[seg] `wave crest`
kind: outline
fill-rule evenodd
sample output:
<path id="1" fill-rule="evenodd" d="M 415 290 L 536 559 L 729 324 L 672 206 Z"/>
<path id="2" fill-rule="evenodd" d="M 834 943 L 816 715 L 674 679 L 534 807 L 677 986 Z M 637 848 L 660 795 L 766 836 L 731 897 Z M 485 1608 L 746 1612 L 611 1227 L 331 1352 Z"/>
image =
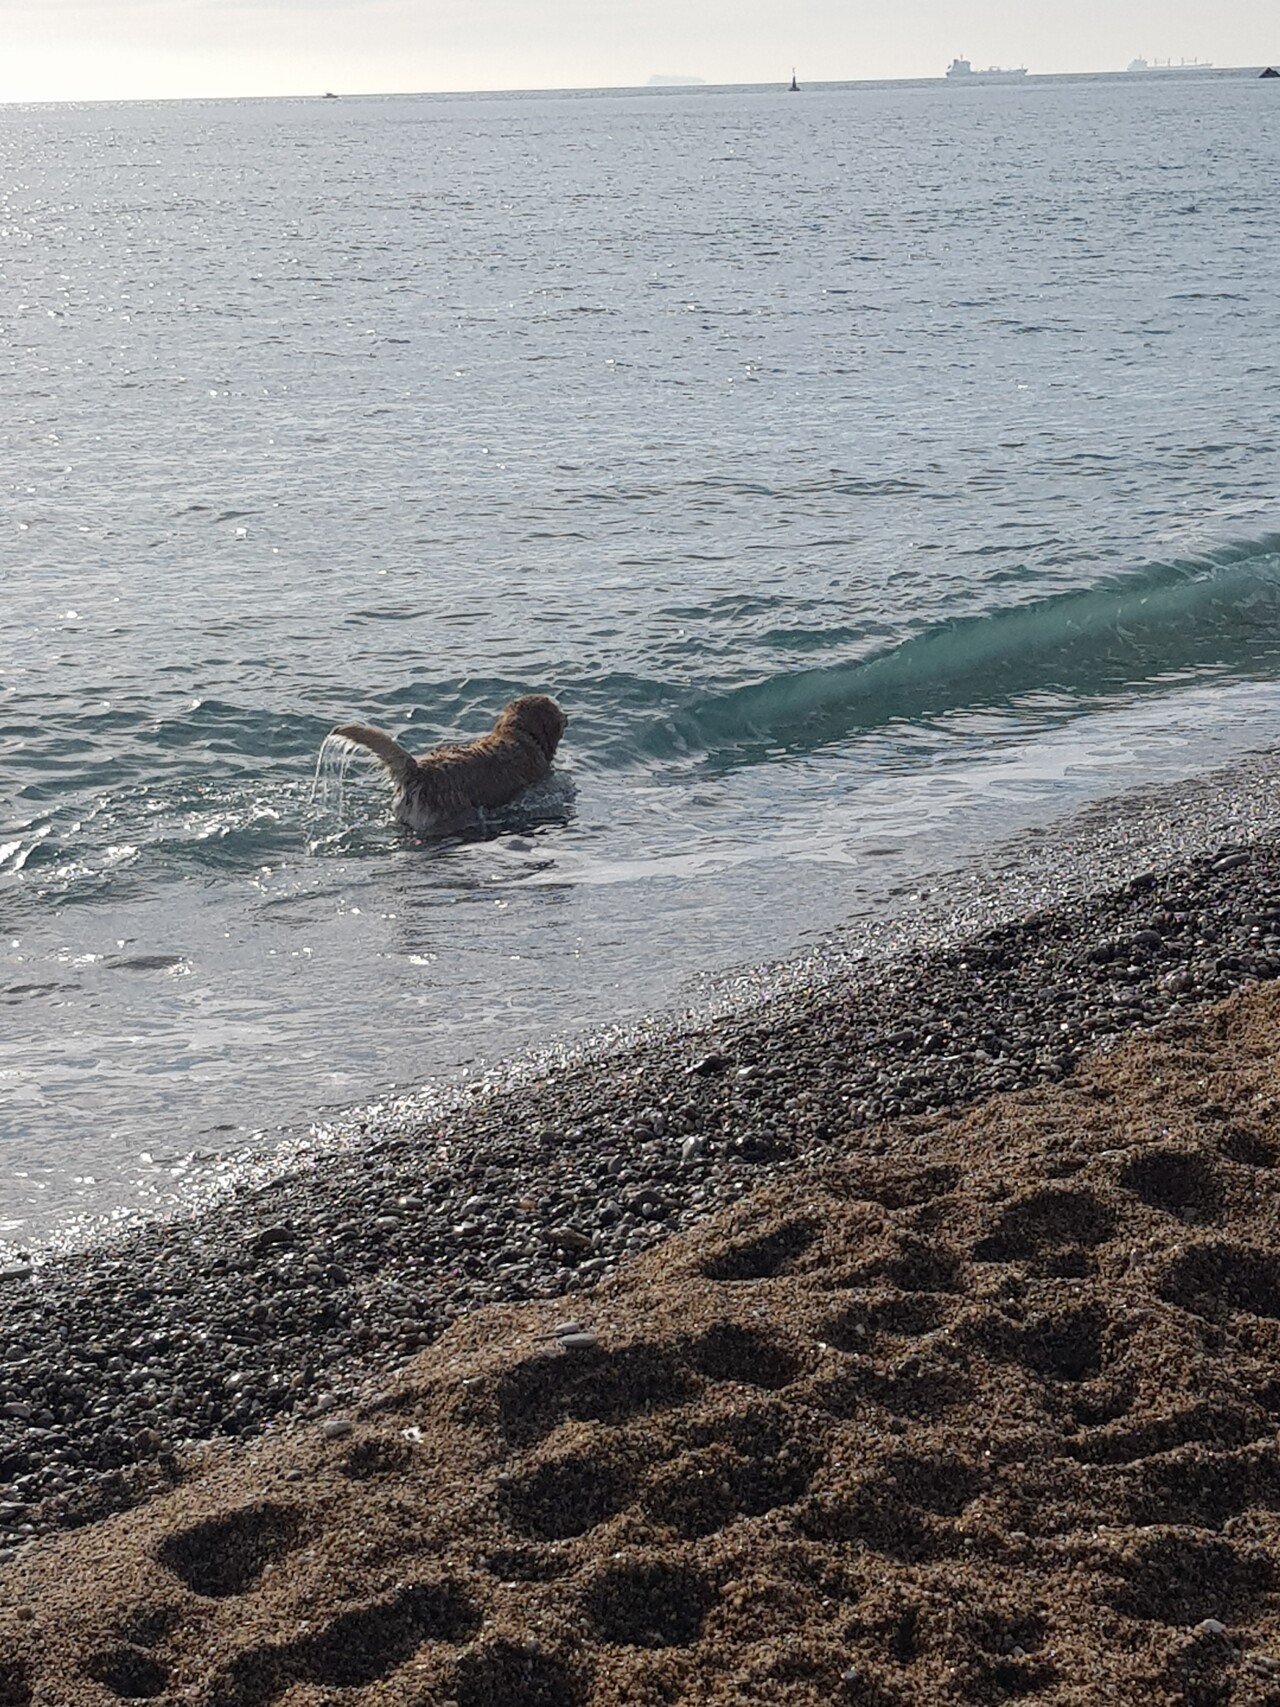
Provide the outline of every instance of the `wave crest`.
<path id="1" fill-rule="evenodd" d="M 1102 698 L 1134 695 L 1212 674 L 1238 678 L 1274 669 L 1280 658 L 1280 534 L 1196 559 L 1161 563 L 1081 589 L 934 625 L 870 656 L 771 676 L 722 693 L 697 696 L 651 731 L 661 748 L 700 752 L 714 765 L 731 765 L 817 749 L 898 722 L 919 722 L 971 707 L 999 707 L 1035 697 L 1066 712 Z"/>

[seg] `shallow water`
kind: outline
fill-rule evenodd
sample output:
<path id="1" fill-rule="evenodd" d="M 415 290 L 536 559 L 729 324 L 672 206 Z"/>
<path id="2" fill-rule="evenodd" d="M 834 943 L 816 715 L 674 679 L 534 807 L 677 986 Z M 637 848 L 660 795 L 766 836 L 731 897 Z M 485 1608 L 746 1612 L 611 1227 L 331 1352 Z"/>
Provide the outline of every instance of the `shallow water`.
<path id="1" fill-rule="evenodd" d="M 1280 370 L 1280 241 L 1270 201 L 1280 113 L 1268 84 L 1213 76 L 1181 83 L 1031 80 L 1023 87 L 853 86 L 790 97 L 757 91 L 0 109 L 6 251 L 16 299 L 0 428 L 7 476 L 0 725 L 0 1235 L 23 1238 L 287 1122 L 679 999 L 699 973 L 785 952 L 850 915 L 888 913 L 929 874 L 1106 793 L 1198 771 L 1280 738 L 1280 475 L 1274 402 Z M 363 716 L 420 747 L 480 731 L 506 697 L 554 691 L 572 717 L 556 786 L 479 837 L 424 848 L 390 822 L 386 786 L 369 766 L 350 767 L 341 803 L 310 797 L 319 745 L 334 722 Z"/>

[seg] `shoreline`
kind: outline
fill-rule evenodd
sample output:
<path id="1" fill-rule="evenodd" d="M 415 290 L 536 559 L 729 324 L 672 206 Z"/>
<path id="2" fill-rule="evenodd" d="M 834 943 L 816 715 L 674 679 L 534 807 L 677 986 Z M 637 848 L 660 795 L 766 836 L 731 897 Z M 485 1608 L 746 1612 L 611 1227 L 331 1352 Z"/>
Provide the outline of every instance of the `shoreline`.
<path id="1" fill-rule="evenodd" d="M 1137 872 L 1193 857 L 1222 842 L 1254 842 L 1280 829 L 1280 804 L 1274 784 L 1280 751 L 1260 750 L 1205 772 L 1100 798 L 1040 826 L 1030 826 L 953 868 L 924 868 L 869 907 L 783 956 L 686 978 L 680 995 L 644 1017 L 568 1033 L 547 1045 L 518 1049 L 510 1058 L 481 1057 L 445 1070 L 421 1087 L 396 1086 L 358 1103 L 324 1107 L 310 1122 L 264 1126 L 269 1141 L 208 1153 L 205 1174 L 187 1178 L 164 1198 L 157 1193 L 74 1214 L 25 1238 L 0 1237 L 0 1268 L 65 1257 L 131 1236 L 148 1226 L 197 1217 L 287 1174 L 323 1165 L 326 1158 L 453 1119 L 477 1102 L 518 1093 L 525 1084 L 573 1069 L 600 1070 L 633 1047 L 711 1029 L 723 1016 L 748 1013 L 765 1001 L 865 977 L 869 968 L 912 953 L 944 948 L 1031 911 L 1125 882 Z"/>
<path id="2" fill-rule="evenodd" d="M 166 1486 L 178 1472 L 175 1454 L 209 1438 L 245 1438 L 329 1412 L 436 1340 L 457 1317 L 478 1307 L 581 1293 L 642 1253 L 798 1167 L 835 1161 L 879 1121 L 924 1117 L 1069 1076 L 1089 1051 L 1136 1030 L 1150 1030 L 1280 971 L 1280 841 L 1273 833 L 983 928 L 964 940 L 861 962 L 687 1027 L 665 1027 L 606 1056 L 529 1073 L 413 1133 L 379 1134 L 363 1148 L 316 1154 L 291 1172 L 237 1188 L 199 1215 L 143 1224 L 111 1241 L 0 1278 L 0 1563 L 34 1535 L 75 1526 Z"/>

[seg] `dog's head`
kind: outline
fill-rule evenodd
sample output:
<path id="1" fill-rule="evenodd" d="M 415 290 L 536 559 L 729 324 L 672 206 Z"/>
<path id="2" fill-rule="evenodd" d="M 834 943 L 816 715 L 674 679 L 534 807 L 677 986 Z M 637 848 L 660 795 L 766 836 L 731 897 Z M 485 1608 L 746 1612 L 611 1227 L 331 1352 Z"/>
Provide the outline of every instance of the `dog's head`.
<path id="1" fill-rule="evenodd" d="M 497 726 L 499 730 L 517 731 L 528 737 L 543 753 L 548 763 L 552 760 L 568 720 L 565 714 L 554 700 L 544 695 L 535 694 L 520 697 L 509 704 L 500 715 Z"/>

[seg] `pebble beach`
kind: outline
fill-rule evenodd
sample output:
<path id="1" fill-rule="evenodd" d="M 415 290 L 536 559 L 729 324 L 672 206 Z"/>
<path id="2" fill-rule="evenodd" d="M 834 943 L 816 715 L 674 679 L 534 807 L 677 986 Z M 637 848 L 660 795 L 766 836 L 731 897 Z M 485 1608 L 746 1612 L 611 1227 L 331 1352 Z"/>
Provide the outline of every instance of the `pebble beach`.
<path id="1" fill-rule="evenodd" d="M 1280 1699 L 1280 1604 L 1271 1593 L 1280 1461 L 1276 1454 L 1277 997 L 1266 985 L 1280 974 L 1280 840 L 1262 824 L 1249 834 L 933 944 L 916 943 L 693 1022 L 655 1026 L 623 1048 L 528 1071 L 425 1122 L 241 1186 L 207 1209 L 0 1273 L 0 1695 L 5 1707 L 76 1707 L 142 1698 L 197 1707 L 748 1701 L 1269 1701 Z"/>

